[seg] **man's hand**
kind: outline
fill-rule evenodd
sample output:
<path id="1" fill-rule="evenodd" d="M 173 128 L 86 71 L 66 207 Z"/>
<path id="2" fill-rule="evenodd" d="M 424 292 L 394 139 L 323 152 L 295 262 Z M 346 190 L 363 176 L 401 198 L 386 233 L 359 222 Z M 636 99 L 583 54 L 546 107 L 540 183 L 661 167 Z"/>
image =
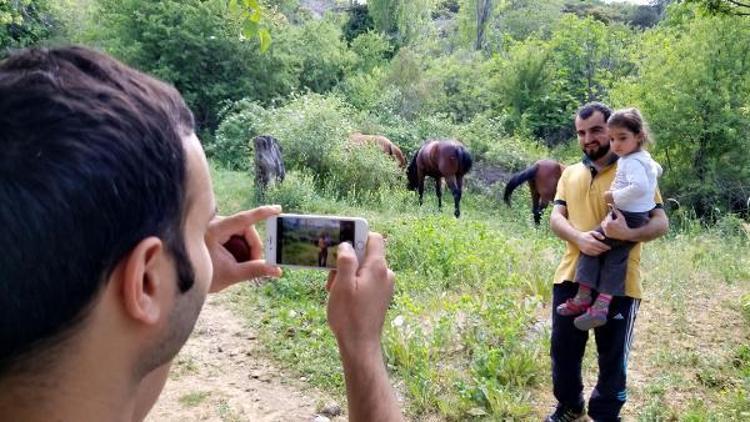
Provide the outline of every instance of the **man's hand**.
<path id="1" fill-rule="evenodd" d="M 604 192 L 603 196 L 606 204 L 614 204 L 614 198 L 611 190 L 608 190 Z"/>
<path id="2" fill-rule="evenodd" d="M 587 232 L 581 232 L 575 242 L 579 250 L 583 253 L 590 256 L 597 256 L 611 249 L 608 245 L 602 242 L 606 237 L 597 231 L 589 231 Z"/>
<path id="3" fill-rule="evenodd" d="M 329 292 L 327 315 L 329 324 L 337 339 L 345 377 L 350 421 L 355 422 L 365 421 L 392 422 L 403 420 L 385 368 L 380 341 L 386 311 L 392 298 L 395 274 L 386 267 L 384 240 L 380 234 L 370 232 L 364 261 L 360 267 L 351 245 L 342 242 L 338 247 L 337 270 L 330 273 L 326 287 Z"/>
<path id="4" fill-rule="evenodd" d="M 625 218 L 621 211 L 615 208 L 613 208 L 607 215 L 601 224 L 602 229 L 608 238 L 622 240 L 629 240 L 631 237 L 631 231 L 627 225 Z"/>
<path id="5" fill-rule="evenodd" d="M 218 292 L 231 285 L 241 281 L 259 277 L 279 277 L 282 272 L 279 267 L 266 264 L 263 258 L 263 243 L 253 225 L 281 212 L 281 206 L 263 206 L 251 210 L 238 213 L 228 217 L 217 217 L 211 222 L 206 237 L 206 242 L 213 264 L 213 278 L 209 292 Z M 246 243 L 249 248 L 250 261 L 240 262 L 223 246 L 233 236 L 240 236 Z"/>
<path id="6" fill-rule="evenodd" d="M 385 258 L 385 247 L 382 235 L 370 232 L 365 257 L 361 266 L 358 265 L 357 258 L 351 244 L 343 243 L 338 246 L 337 270 L 330 272 L 326 288 L 330 292 L 327 311 L 329 324 L 339 342 L 342 352 L 363 353 L 375 350 L 380 354 L 380 338 L 386 311 L 390 303 L 394 286 L 394 273 L 388 269 Z"/>

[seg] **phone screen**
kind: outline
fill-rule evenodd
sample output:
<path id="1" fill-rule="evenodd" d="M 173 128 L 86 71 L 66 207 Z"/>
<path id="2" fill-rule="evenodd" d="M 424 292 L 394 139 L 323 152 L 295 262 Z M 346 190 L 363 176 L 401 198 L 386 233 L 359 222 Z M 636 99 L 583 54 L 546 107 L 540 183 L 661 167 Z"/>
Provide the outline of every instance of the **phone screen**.
<path id="1" fill-rule="evenodd" d="M 293 265 L 313 267 L 336 268 L 337 248 L 341 242 L 349 242 L 353 244 L 355 233 L 355 222 L 351 220 L 318 218 L 288 217 L 278 217 L 277 222 L 277 253 L 276 262 L 283 265 Z"/>

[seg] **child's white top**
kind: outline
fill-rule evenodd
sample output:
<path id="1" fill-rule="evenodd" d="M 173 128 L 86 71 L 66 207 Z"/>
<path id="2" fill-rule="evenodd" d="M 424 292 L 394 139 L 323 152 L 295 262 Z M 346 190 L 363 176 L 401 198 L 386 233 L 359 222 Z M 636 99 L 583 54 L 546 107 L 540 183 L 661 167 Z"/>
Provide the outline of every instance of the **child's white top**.
<path id="1" fill-rule="evenodd" d="M 610 189 L 617 209 L 630 212 L 648 212 L 656 206 L 654 199 L 657 183 L 657 179 L 662 173 L 662 167 L 652 159 L 649 153 L 644 150 L 639 150 L 619 158 L 615 177 Z"/>

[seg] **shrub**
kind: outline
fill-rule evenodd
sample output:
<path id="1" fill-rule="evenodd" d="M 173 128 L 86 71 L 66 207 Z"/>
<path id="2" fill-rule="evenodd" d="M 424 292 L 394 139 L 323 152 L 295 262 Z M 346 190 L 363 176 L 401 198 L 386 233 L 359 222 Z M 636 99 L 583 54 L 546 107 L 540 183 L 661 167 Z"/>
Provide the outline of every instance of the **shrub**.
<path id="1" fill-rule="evenodd" d="M 347 146 L 334 151 L 334 159 L 337 164 L 333 167 L 331 177 L 328 186 L 332 187 L 337 198 L 350 197 L 360 202 L 366 198 L 384 188 L 392 188 L 399 185 L 399 176 L 400 172 L 395 161 L 385 154 L 377 146 L 370 145 L 363 147 L 355 147 Z"/>
<path id="2" fill-rule="evenodd" d="M 330 177 L 337 163 L 334 155 L 343 145 L 352 128 L 350 107 L 336 96 L 325 96 L 318 94 L 309 94 L 295 98 L 286 105 L 268 112 L 259 126 L 261 132 L 276 137 L 282 145 L 285 164 L 288 169 L 304 170 L 315 176 L 316 180 L 323 181 Z"/>
<path id="3" fill-rule="evenodd" d="M 206 145 L 206 154 L 230 170 L 247 170 L 251 168 L 252 140 L 258 134 L 258 126 L 266 111 L 258 104 L 247 99 L 243 99 L 224 110 L 225 117 L 221 122 L 216 132 L 214 141 Z"/>
<path id="4" fill-rule="evenodd" d="M 272 185 L 266 193 L 266 202 L 270 204 L 277 204 L 282 206 L 284 212 L 309 212 L 315 202 L 320 200 L 320 196 L 316 193 L 314 177 L 306 173 L 292 171 L 287 174 L 283 183 Z"/>
<path id="5" fill-rule="evenodd" d="M 533 141 L 525 140 L 515 136 L 500 139 L 490 145 L 485 155 L 485 159 L 493 165 L 511 171 L 517 171 L 522 169 L 537 160 L 547 155 L 548 151 Z"/>

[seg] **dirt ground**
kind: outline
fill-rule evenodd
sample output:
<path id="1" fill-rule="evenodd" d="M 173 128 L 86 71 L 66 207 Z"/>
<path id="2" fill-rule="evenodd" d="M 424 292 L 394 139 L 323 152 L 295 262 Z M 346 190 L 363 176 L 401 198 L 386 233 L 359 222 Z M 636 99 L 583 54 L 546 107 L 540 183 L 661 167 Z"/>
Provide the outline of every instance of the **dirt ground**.
<path id="1" fill-rule="evenodd" d="M 320 417 L 320 411 L 328 405 L 336 403 L 330 397 L 305 385 L 304 379 L 292 378 L 263 357 L 255 334 L 243 324 L 241 318 L 231 312 L 229 304 L 223 302 L 221 294 L 208 299 L 191 337 L 174 361 L 169 378 L 160 398 L 147 418 L 147 422 L 177 421 L 181 422 L 204 421 L 315 421 L 326 421 Z M 334 418 L 327 416 L 333 420 L 345 420 L 342 416 Z"/>

